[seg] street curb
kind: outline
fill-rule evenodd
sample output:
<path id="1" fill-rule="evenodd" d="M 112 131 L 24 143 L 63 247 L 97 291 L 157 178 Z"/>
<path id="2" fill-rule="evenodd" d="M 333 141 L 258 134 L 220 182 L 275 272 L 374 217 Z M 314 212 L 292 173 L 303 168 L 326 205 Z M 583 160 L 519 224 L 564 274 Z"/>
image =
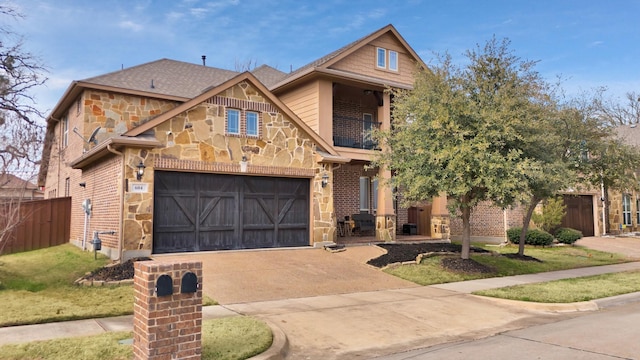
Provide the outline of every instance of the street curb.
<path id="1" fill-rule="evenodd" d="M 248 359 L 252 360 L 284 360 L 288 353 L 289 349 L 289 343 L 285 333 L 277 326 L 268 320 L 260 319 L 264 322 L 271 328 L 273 339 L 271 346 L 264 352 Z"/>
<path id="2" fill-rule="evenodd" d="M 611 297 L 581 302 L 563 303 L 546 303 L 532 302 L 504 299 L 478 295 L 468 294 L 476 298 L 489 301 L 507 306 L 515 307 L 521 309 L 536 311 L 564 313 L 586 311 L 595 311 L 632 302 L 636 302 L 640 301 L 640 291 L 634 293 L 624 294 Z"/>

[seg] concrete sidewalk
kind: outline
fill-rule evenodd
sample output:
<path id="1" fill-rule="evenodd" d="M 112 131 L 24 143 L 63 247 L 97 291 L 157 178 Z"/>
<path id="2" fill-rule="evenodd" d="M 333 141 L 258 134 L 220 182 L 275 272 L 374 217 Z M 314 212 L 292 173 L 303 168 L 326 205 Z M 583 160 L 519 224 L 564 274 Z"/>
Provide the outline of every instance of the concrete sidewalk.
<path id="1" fill-rule="evenodd" d="M 640 269 L 640 261 L 622 264 L 535 274 L 468 281 L 438 285 L 278 300 L 205 307 L 203 311 L 203 318 L 208 319 L 239 315 L 248 315 L 260 318 L 275 326 L 278 333 L 284 332 L 287 339 L 278 341 L 278 347 L 291 346 L 287 359 L 312 359 L 365 358 L 387 354 L 394 351 L 428 346 L 456 340 L 483 337 L 533 324 L 553 320 L 555 312 L 598 309 L 598 302 L 593 302 L 591 307 L 577 307 L 572 304 L 562 304 L 560 309 L 545 305 L 538 308 L 518 302 L 500 302 L 474 296 L 468 294 L 476 290 L 568 278 Z M 67 337 L 92 335 L 110 331 L 132 331 L 132 316 L 63 322 L 57 323 L 0 328 L 0 344 L 19 343 Z M 610 299 L 600 300 L 600 304 L 610 304 L 618 302 L 640 301 L 640 292 Z M 262 358 L 281 359 L 282 349 L 270 349 L 274 356 Z"/>

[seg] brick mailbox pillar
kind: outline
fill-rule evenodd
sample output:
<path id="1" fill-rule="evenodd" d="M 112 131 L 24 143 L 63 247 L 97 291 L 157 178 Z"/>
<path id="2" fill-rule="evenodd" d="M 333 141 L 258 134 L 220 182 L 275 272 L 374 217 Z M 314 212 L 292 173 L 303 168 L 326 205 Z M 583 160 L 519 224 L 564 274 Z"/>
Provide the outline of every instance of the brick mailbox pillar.
<path id="1" fill-rule="evenodd" d="M 151 261 L 137 261 L 135 265 L 134 290 L 135 294 L 134 313 L 134 332 L 133 339 L 134 359 L 172 360 L 177 359 L 201 359 L 202 292 L 200 284 L 202 283 L 202 263 L 198 261 L 181 261 L 173 262 Z"/>

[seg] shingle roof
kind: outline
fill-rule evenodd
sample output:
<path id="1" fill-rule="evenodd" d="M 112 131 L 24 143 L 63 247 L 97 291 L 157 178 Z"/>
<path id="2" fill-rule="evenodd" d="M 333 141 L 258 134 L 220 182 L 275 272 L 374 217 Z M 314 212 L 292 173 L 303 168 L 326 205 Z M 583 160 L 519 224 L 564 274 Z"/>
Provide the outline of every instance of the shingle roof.
<path id="1" fill-rule="evenodd" d="M 267 65 L 261 65 L 250 72 L 257 78 L 266 86 L 269 88 L 282 80 L 289 75 L 287 73 L 283 72 L 272 67 Z"/>
<path id="2" fill-rule="evenodd" d="M 636 125 L 622 125 L 615 127 L 615 131 L 619 139 L 620 139 L 625 143 L 629 145 L 640 147 L 640 126 Z"/>
<path id="3" fill-rule="evenodd" d="M 16 176 L 11 174 L 6 173 L 0 175 L 0 188 L 11 189 L 36 189 L 37 187 L 36 185 L 26 180 L 24 180 Z"/>
<path id="4" fill-rule="evenodd" d="M 167 59 L 161 59 L 156 61 L 139 65 L 114 72 L 82 80 L 85 83 L 96 84 L 132 90 L 142 91 L 164 95 L 192 98 L 198 95 L 207 89 L 217 85 L 236 76 L 238 72 L 222 69 Z"/>

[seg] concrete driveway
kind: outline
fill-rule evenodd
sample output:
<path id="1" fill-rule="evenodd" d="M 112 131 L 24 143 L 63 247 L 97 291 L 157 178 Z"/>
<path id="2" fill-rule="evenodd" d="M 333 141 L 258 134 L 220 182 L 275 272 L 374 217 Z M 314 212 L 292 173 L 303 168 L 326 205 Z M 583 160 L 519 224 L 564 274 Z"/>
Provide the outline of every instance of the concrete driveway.
<path id="1" fill-rule="evenodd" d="M 607 252 L 621 254 L 633 259 L 640 259 L 640 237 L 622 236 L 606 236 L 604 237 L 589 237 L 583 238 L 577 241 L 576 244 L 582 246 L 592 249 Z"/>
<path id="2" fill-rule="evenodd" d="M 343 252 L 331 253 L 323 249 L 305 248 L 265 250 L 208 252 L 172 255 L 159 255 L 158 259 L 178 259 L 201 260 L 203 264 L 203 292 L 223 305 L 319 296 L 417 287 L 418 285 L 386 274 L 381 271 L 366 264 L 367 260 L 382 255 L 385 251 L 376 246 L 355 246 L 346 248 Z"/>

